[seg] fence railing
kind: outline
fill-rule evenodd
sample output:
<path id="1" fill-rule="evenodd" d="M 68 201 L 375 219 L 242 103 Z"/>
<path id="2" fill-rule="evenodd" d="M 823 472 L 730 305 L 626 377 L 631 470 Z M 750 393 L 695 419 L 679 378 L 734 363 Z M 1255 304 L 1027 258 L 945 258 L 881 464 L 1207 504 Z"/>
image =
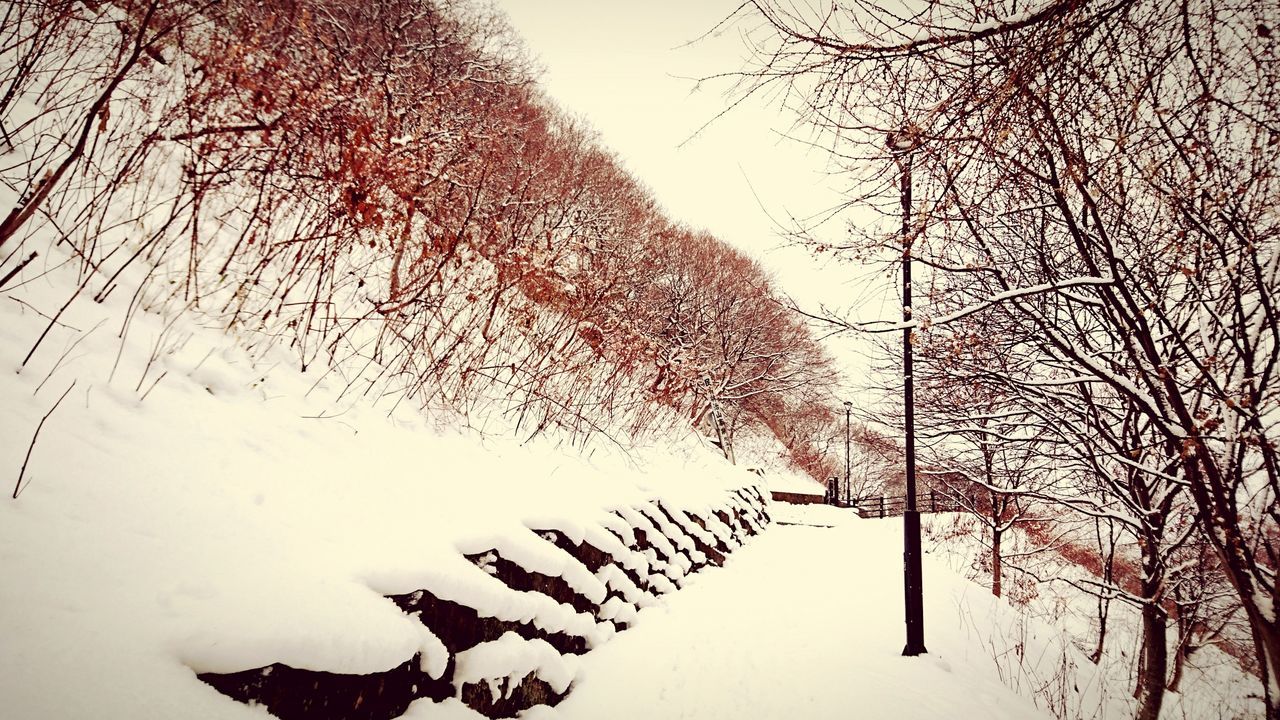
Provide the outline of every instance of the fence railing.
<path id="1" fill-rule="evenodd" d="M 862 518 L 882 518 L 902 515 L 906 508 L 906 496 L 879 496 L 861 499 L 850 503 Z M 938 491 L 930 489 L 918 494 L 916 500 L 916 511 L 933 513 L 944 512 L 956 512 L 965 511 L 967 507 L 972 507 L 972 503 L 968 498 L 964 498 L 952 493 Z"/>

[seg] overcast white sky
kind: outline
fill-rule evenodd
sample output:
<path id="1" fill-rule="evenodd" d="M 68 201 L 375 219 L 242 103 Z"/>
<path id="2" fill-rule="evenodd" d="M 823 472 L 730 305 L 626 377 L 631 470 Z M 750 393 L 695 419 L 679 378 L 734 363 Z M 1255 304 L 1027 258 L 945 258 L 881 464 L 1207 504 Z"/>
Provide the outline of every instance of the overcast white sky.
<path id="1" fill-rule="evenodd" d="M 868 291 L 865 272 L 853 266 L 820 262 L 798 248 L 784 248 L 771 218 L 804 217 L 833 206 L 840 201 L 840 182 L 826 171 L 826 154 L 780 136 L 792 130 L 793 118 L 761 103 L 736 109 L 690 140 L 696 131 L 725 107 L 724 86 L 698 88 L 692 78 L 738 69 L 747 50 L 734 30 L 690 44 L 711 29 L 738 6 L 738 0 L 651 0 L 643 2 L 612 0 L 497 0 L 544 69 L 543 86 L 568 111 L 583 116 L 600 131 L 604 143 L 618 153 L 635 176 L 648 186 L 674 219 L 705 229 L 756 257 L 775 274 L 780 286 L 804 305 L 846 306 L 858 301 L 863 317 L 891 317 L 900 311 L 896 291 Z M 866 365 L 855 342 L 831 343 L 831 349 L 853 378 L 863 373 Z M 830 222 L 823 232 L 837 238 L 843 226 Z"/>

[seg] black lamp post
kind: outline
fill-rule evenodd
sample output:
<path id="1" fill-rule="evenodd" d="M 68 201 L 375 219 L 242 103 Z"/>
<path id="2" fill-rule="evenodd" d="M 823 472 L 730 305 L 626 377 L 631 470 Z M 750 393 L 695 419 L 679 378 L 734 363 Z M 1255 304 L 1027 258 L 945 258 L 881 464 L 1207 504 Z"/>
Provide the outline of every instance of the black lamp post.
<path id="1" fill-rule="evenodd" d="M 850 502 L 851 498 L 851 434 L 850 429 L 851 409 L 852 405 L 851 401 L 844 401 L 844 405 L 846 413 L 846 445 L 845 490 L 845 501 L 847 506 Z"/>
<path id="2" fill-rule="evenodd" d="M 924 646 L 920 519 L 916 504 L 916 487 L 913 365 L 911 336 L 912 328 L 911 262 L 913 238 L 910 227 L 912 187 L 912 152 L 919 147 L 920 141 L 914 128 L 909 128 L 897 133 L 890 133 L 887 138 L 888 147 L 899 167 L 902 220 L 901 230 L 903 277 L 903 358 L 906 471 L 906 501 L 904 515 L 904 575 L 906 642 L 902 655 L 916 656 L 928 652 Z"/>

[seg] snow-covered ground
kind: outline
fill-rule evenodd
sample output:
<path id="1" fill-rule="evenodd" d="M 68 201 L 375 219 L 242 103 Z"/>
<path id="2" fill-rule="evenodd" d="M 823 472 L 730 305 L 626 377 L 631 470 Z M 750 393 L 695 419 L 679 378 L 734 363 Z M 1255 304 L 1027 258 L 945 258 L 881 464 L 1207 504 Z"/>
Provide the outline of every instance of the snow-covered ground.
<path id="1" fill-rule="evenodd" d="M 1054 552 L 1046 552 L 1042 542 L 1028 539 L 1017 526 L 1005 535 L 1005 597 L 1017 610 L 1001 602 L 1005 610 L 994 615 L 964 610 L 971 632 L 983 637 L 1006 685 L 1037 698 L 1040 705 L 1065 718 L 1125 718 L 1134 716 L 1136 705 L 1132 692 L 1141 639 L 1141 617 L 1137 608 L 1118 599 L 1109 603 L 1106 642 L 1100 661 L 1096 664 L 1087 657 L 1096 650 L 1098 635 L 1098 599 L 1079 588 L 1097 579 Z M 1187 661 L 1179 690 L 1166 692 L 1160 717 L 1187 720 L 1244 720 L 1265 715 L 1258 679 L 1241 670 L 1240 662 L 1211 643 L 1198 649 Z M 971 515 L 957 514 L 924 515 L 925 549 L 939 562 L 988 589 L 990 582 L 989 547 L 984 542 L 987 536 Z M 991 596 L 978 593 L 965 598 L 964 605 L 987 607 Z M 1177 632 L 1170 628 L 1171 656 Z M 1038 583 L 1020 567 L 1045 580 Z"/>
<path id="2" fill-rule="evenodd" d="M 574 692 L 554 710 L 538 711 L 533 717 L 589 720 L 605 716 L 621 719 L 664 718 L 787 720 L 837 718 L 942 718 L 1027 719 L 1046 716 L 1000 683 L 988 650 L 970 631 L 974 619 L 956 617 L 961 600 L 975 595 L 990 610 L 982 588 L 957 576 L 944 563 L 925 557 L 927 655 L 907 659 L 900 655 L 905 637 L 902 609 L 901 520 L 860 520 L 848 509 L 774 504 L 775 525 L 731 556 L 723 568 L 704 570 L 679 592 L 666 596 L 661 605 L 641 611 L 637 627 L 584 657 Z"/>

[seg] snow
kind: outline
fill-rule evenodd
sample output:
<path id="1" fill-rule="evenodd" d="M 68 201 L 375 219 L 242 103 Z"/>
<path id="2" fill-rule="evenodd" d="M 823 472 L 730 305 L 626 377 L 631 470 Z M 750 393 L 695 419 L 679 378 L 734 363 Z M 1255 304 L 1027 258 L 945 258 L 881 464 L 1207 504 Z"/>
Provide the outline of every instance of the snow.
<path id="1" fill-rule="evenodd" d="M 773 492 L 782 492 L 823 497 L 826 493 L 826 489 L 819 483 L 807 476 L 797 472 L 774 471 L 766 473 L 761 477 L 769 490 Z"/>
<path id="2" fill-rule="evenodd" d="M 512 536 L 498 536 L 488 539 L 472 540 L 458 544 L 459 549 L 468 555 L 494 548 L 501 557 L 513 562 L 528 571 L 554 577 L 562 577 L 575 591 L 597 604 L 603 601 L 607 593 L 605 586 L 582 565 L 539 536 L 525 533 Z"/>
<path id="3" fill-rule="evenodd" d="M 619 598 L 615 597 L 609 599 L 601 605 L 600 614 L 602 618 L 629 625 L 634 623 L 637 615 L 636 606 Z"/>
<path id="4" fill-rule="evenodd" d="M 704 515 L 739 502 L 732 492 L 760 481 L 686 436 L 663 437 L 625 453 L 602 446 L 585 451 L 544 441 L 523 444 L 511 436 L 446 429 L 396 399 L 340 398 L 342 385 L 297 371 L 285 352 L 266 348 L 252 355 L 218 329 L 201 328 L 198 314 L 172 319 L 136 312 L 125 343 L 116 335 L 129 298 L 124 292 L 102 304 L 77 299 L 24 368 L 21 361 L 48 321 L 31 307 L 52 315 L 76 284 L 73 271 L 42 255 L 0 301 L 0 454 L 14 483 L 36 426 L 63 392 L 75 386 L 45 423 L 34 446 L 19 499 L 0 502 L 0 637 L 0 690 L 7 718 L 263 718 L 263 711 L 235 703 L 194 678 L 195 673 L 240 671 L 273 663 L 340 673 L 384 672 L 421 652 L 424 670 L 439 677 L 447 660 L 441 640 L 383 596 L 423 589 L 497 617 L 606 643 L 615 627 L 537 593 L 513 591 L 463 556 L 492 550 L 530 569 L 560 578 L 590 599 L 604 599 L 606 584 L 642 603 L 625 577 L 591 574 L 534 531 L 565 527 L 609 552 L 619 544 L 610 531 L 627 525 L 613 512 L 662 501 L 672 511 Z M 634 603 L 613 603 L 606 614 L 623 621 L 634 619 Z M 652 570 L 642 554 L 619 552 L 629 568 Z M 669 575 L 683 578 L 689 559 L 682 555 Z"/>
<path id="5" fill-rule="evenodd" d="M 547 682 L 555 693 L 564 693 L 574 678 L 576 660 L 574 656 L 562 656 L 544 640 L 527 640 L 510 631 L 497 640 L 483 643 L 458 654 L 455 679 L 459 686 L 459 698 L 462 685 L 483 683 L 489 686 L 494 702 L 508 696 L 522 678 L 531 674 Z"/>
<path id="6" fill-rule="evenodd" d="M 947 565 L 930 556 L 925 557 L 926 643 L 930 654 L 914 658 L 900 657 L 905 632 L 902 618 L 901 521 L 859 520 L 849 511 L 820 506 L 775 507 L 796 525 L 774 526 L 729 556 L 723 568 L 712 568 L 695 575 L 680 592 L 663 597 L 659 606 L 640 611 L 636 627 L 583 657 L 575 689 L 556 709 L 528 711 L 525 718 L 594 719 L 607 707 L 609 718 L 669 718 L 786 720 L 859 717 L 1023 719 L 1049 717 L 999 683 L 995 663 L 979 637 L 965 629 L 990 620 L 982 614 L 1011 610 L 990 602 L 972 618 L 957 617 L 962 600 L 987 595 L 982 588 L 957 576 Z"/>
<path id="7" fill-rule="evenodd" d="M 1097 648 L 1097 600 L 1073 586 L 1096 584 L 1099 579 L 1054 553 L 1030 553 L 1044 542 L 1024 537 L 1021 526 L 1015 526 L 1004 535 L 1006 597 L 1017 597 L 1018 613 L 990 611 L 993 600 L 988 593 L 972 593 L 958 608 L 972 632 L 992 648 L 1000 648 L 999 674 L 1009 686 L 1022 693 L 1036 695 L 1042 706 L 1050 703 L 1061 717 L 1130 717 L 1134 716 L 1133 677 L 1142 631 L 1139 608 L 1121 601 L 1109 605 L 1105 651 L 1097 664 L 1088 657 Z M 1242 671 L 1239 662 L 1212 644 L 1199 648 L 1186 662 L 1179 692 L 1166 692 L 1161 717 L 1174 718 L 1260 717 L 1264 714 L 1257 679 Z M 924 515 L 925 545 L 957 572 L 975 577 L 984 588 L 989 586 L 989 548 L 975 518 L 964 514 Z M 1237 640 L 1247 642 L 1247 631 L 1236 627 Z M 1170 627 L 1171 663 L 1177 631 Z M 1053 580 L 1031 582 L 1032 575 Z M 1019 573 L 1020 566 L 1033 575 Z"/>
<path id="8" fill-rule="evenodd" d="M 562 657 L 546 642 L 510 634 L 459 653 L 454 678 L 504 694 L 529 673 L 570 694 L 556 709 L 532 709 L 524 717 L 846 717 L 852 708 L 867 716 L 1036 718 L 1031 701 L 1005 689 L 989 633 L 1014 611 L 930 556 L 925 563 L 927 657 L 902 659 L 900 520 L 860 521 L 849 511 L 822 506 L 771 506 L 777 524 L 743 546 L 715 513 L 750 507 L 737 494 L 745 488 L 822 486 L 774 467 L 762 477 L 735 467 L 688 437 L 672 435 L 626 452 L 600 445 L 586 450 L 453 429 L 395 401 L 342 397 L 342 386 L 294 370 L 287 354 L 266 348 L 252 355 L 220 330 L 200 327 L 197 314 L 173 319 L 138 313 L 123 344 L 116 333 L 127 297 L 75 302 L 28 365 L 20 362 L 48 320 L 29 308 L 56 309 L 65 301 L 68 268 L 45 265 L 2 294 L 23 302 L 0 302 L 0 449 L 14 479 L 39 421 L 68 387 L 72 390 L 45 423 L 32 452 L 20 498 L 0 503 L 0 637 L 0 691 L 7 717 L 65 719 L 264 718 L 265 710 L 236 703 L 195 678 L 196 673 L 240 671 L 272 664 L 343 673 L 384 672 L 419 654 L 424 672 L 441 678 L 449 659 L 442 639 L 385 597 L 423 590 L 497 618 L 586 638 L 589 654 Z M 466 557 L 501 558 L 554 578 L 602 606 L 595 617 L 536 593 L 512 590 Z M 568 560 L 551 530 L 615 557 L 594 572 Z M 441 703 L 414 702 L 405 718 L 476 718 L 453 697 Z M 723 567 L 690 572 L 706 559 L 697 545 L 734 547 Z M 633 571 L 662 596 L 642 592 L 623 570 Z M 630 550 L 642 530 L 652 548 Z"/>

